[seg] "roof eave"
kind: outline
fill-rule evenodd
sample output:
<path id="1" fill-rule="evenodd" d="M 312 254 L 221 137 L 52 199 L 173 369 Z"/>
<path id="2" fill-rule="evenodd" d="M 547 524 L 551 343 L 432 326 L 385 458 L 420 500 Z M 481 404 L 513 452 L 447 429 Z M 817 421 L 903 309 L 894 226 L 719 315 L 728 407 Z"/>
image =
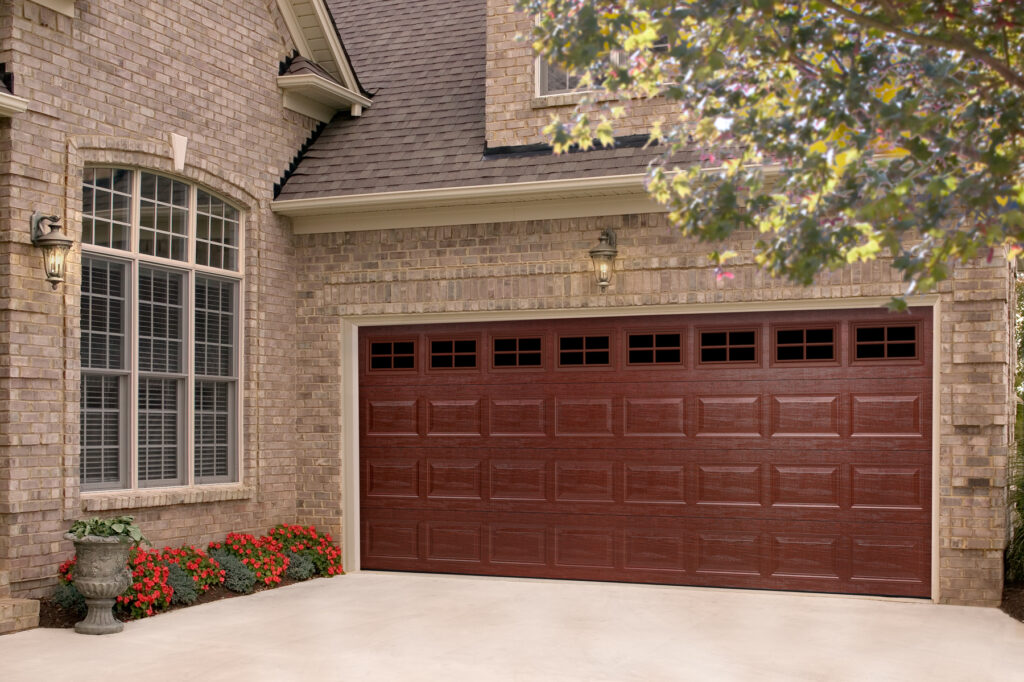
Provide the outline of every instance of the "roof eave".
<path id="1" fill-rule="evenodd" d="M 0 93 L 0 117 L 9 117 L 19 113 L 24 113 L 27 109 L 29 104 L 29 100 L 6 93 Z"/>
<path id="2" fill-rule="evenodd" d="M 337 111 L 348 109 L 353 116 L 359 116 L 364 108 L 369 108 L 372 104 L 371 99 L 317 74 L 308 73 L 277 76 L 277 84 L 285 93 L 285 107 L 324 122 L 329 122 Z"/>
<path id="3" fill-rule="evenodd" d="M 304 234 L 449 225 L 631 214 L 665 211 L 646 192 L 643 174 L 624 175 L 399 191 L 275 201 L 271 205 L 273 212 L 291 218 L 294 232 Z"/>

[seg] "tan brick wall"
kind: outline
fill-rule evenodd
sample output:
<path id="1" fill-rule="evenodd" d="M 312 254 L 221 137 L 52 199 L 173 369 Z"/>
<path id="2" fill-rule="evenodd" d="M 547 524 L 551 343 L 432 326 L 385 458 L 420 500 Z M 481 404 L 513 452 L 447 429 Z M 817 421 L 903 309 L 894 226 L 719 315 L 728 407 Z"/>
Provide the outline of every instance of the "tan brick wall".
<path id="1" fill-rule="evenodd" d="M 901 280 L 885 263 L 876 262 L 821 275 L 812 287 L 804 288 L 771 279 L 741 260 L 734 269 L 735 279 L 717 281 L 706 260 L 704 247 L 679 236 L 660 214 L 617 217 L 510 223 L 299 236 L 298 257 L 307 264 L 299 276 L 300 374 L 299 418 L 304 464 L 300 464 L 300 488 L 320 486 L 304 506 L 309 519 L 329 523 L 340 507 L 342 434 L 341 429 L 341 317 L 439 312 L 566 310 L 674 304 L 774 302 L 817 297 L 826 308 L 832 298 L 890 296 L 901 292 Z M 954 278 L 942 285 L 938 331 L 941 340 L 939 576 L 941 602 L 995 605 L 1001 590 L 1001 550 L 1005 537 L 1005 474 L 1010 402 L 1008 332 L 1010 266 L 999 256 L 958 269 Z M 611 225 L 619 232 L 619 255 L 614 283 L 605 296 L 598 292 L 587 253 L 603 227 Z M 736 251 L 749 252 L 750 239 L 738 239 Z"/>
<path id="2" fill-rule="evenodd" d="M 221 3 L 192 0 L 175 2 L 79 1 L 73 20 L 26 0 L 15 0 L 0 6 L 0 58 L 15 75 L 15 93 L 30 100 L 29 111 L 0 124 L 0 595 L 31 596 L 45 592 L 54 582 L 57 564 L 71 555 L 72 547 L 60 537 L 72 519 L 98 510 L 133 512 L 154 543 L 206 542 L 232 530 L 262 530 L 277 522 L 295 520 L 295 482 L 294 251 L 289 226 L 269 211 L 273 187 L 316 123 L 285 109 L 275 81 L 279 64 L 293 49 L 273 0 Z M 28 243 L 28 219 L 34 208 L 60 214 L 76 240 L 80 236 L 81 168 L 90 162 L 135 165 L 173 173 L 168 135 L 172 132 L 189 137 L 185 178 L 205 185 L 246 209 L 244 432 L 243 484 L 228 492 L 207 491 L 201 494 L 81 495 L 78 486 L 78 426 L 80 249 L 73 249 L 67 282 L 54 293 L 42 278 L 40 253 Z"/>
<path id="3" fill-rule="evenodd" d="M 572 114 L 580 96 L 570 94 L 538 97 L 536 92 L 535 57 L 529 41 L 516 40 L 517 35 L 528 36 L 532 21 L 524 14 L 510 12 L 513 4 L 510 0 L 487 0 L 486 141 L 491 147 L 540 143 L 547 141 L 541 131 L 549 122 L 552 115 L 559 115 L 564 119 Z M 616 136 L 647 133 L 653 120 L 663 119 L 667 121 L 678 114 L 678 107 L 661 98 L 630 101 L 627 105 L 627 115 L 616 123 Z M 599 106 L 591 105 L 587 111 L 595 111 Z"/>

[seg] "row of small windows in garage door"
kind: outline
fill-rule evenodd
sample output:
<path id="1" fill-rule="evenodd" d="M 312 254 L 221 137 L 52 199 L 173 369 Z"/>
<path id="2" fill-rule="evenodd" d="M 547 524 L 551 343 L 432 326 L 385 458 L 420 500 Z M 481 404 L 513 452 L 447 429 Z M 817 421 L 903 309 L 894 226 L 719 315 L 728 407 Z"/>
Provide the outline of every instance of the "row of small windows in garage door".
<path id="1" fill-rule="evenodd" d="M 904 360 L 917 358 L 918 325 L 854 325 L 853 360 Z M 835 327 L 773 329 L 774 361 L 778 363 L 833 362 L 837 360 Z M 736 329 L 732 330 L 702 330 L 698 332 L 698 364 L 755 364 L 758 360 L 758 329 Z M 628 365 L 682 365 L 684 360 L 684 338 L 682 332 L 658 332 L 626 333 L 626 357 Z M 612 338 L 609 334 L 561 335 L 557 339 L 557 361 L 559 367 L 610 366 L 612 358 Z M 495 368 L 539 368 L 543 361 L 543 340 L 541 336 L 520 335 L 492 337 L 491 366 Z M 429 368 L 434 369 L 473 369 L 479 366 L 477 338 L 430 338 L 428 342 Z M 415 340 L 372 340 L 369 349 L 369 367 L 370 371 L 415 370 L 417 356 Z"/>

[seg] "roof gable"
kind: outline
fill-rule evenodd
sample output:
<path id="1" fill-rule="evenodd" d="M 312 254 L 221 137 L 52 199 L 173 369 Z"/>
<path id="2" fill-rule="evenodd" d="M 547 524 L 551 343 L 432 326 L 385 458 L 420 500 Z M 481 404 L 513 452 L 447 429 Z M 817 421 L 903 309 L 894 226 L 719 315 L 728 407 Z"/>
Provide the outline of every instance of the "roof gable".
<path id="1" fill-rule="evenodd" d="M 329 11 L 322 0 L 276 0 L 297 49 L 301 56 L 317 64 L 335 80 L 348 89 L 357 92 L 361 92 L 361 87 L 335 28 L 334 22 Z"/>

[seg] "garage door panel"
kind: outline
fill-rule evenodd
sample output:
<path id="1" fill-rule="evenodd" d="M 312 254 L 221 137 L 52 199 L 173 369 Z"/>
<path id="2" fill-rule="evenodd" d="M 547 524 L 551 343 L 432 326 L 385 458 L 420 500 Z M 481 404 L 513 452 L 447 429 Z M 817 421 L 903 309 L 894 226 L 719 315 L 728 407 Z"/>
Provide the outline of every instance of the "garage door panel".
<path id="1" fill-rule="evenodd" d="M 582 460 L 578 450 L 464 448 L 458 458 L 448 449 L 403 449 L 373 448 L 362 452 L 364 506 L 378 507 L 400 506 L 411 509 L 503 510 L 513 512 L 614 513 L 672 517 L 691 513 L 680 509 L 690 504 L 736 518 L 757 518 L 769 514 L 772 518 L 853 519 L 904 522 L 917 519 L 930 508 L 930 483 L 924 463 L 929 453 L 846 452 L 773 450 L 768 451 L 654 450 L 643 452 L 591 449 Z M 394 457 L 395 452 L 408 452 L 408 457 Z"/>
<path id="2" fill-rule="evenodd" d="M 518 522 L 493 513 L 475 514 L 469 519 L 457 512 L 439 513 L 424 521 L 391 509 L 381 513 L 382 518 L 364 519 L 364 559 L 371 559 L 366 568 L 585 579 L 709 585 L 727 584 L 743 587 L 830 591 L 905 596 L 926 596 L 930 580 L 927 552 L 928 525 L 879 524 L 868 534 L 857 524 L 847 522 L 717 521 L 704 518 L 664 519 L 642 523 L 633 518 L 617 516 L 581 516 L 568 522 L 563 514 L 524 514 Z"/>
<path id="3" fill-rule="evenodd" d="M 362 342 L 360 445 L 362 554 L 365 568 L 922 596 L 930 590 L 931 430 L 931 310 L 894 317 L 870 310 L 444 325 L 374 329 Z"/>

